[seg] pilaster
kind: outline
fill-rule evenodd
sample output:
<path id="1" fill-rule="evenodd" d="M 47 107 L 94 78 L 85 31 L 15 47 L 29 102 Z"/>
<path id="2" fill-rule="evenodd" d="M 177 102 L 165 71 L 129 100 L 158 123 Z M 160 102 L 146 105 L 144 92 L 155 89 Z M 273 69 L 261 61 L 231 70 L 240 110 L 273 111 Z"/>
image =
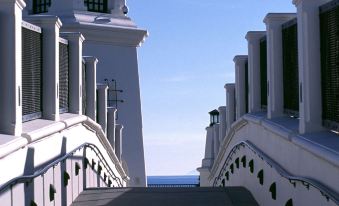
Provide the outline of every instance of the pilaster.
<path id="1" fill-rule="evenodd" d="M 267 40 L 267 75 L 268 87 L 267 85 L 268 93 L 268 102 L 267 115 L 269 119 L 277 117 L 283 116 L 284 107 L 283 90 L 283 67 L 282 44 L 282 24 L 296 17 L 295 13 L 268 13 L 264 19 L 264 23 L 266 24 Z"/>
<path id="2" fill-rule="evenodd" d="M 69 112 L 72 113 L 78 114 L 82 114 L 82 58 L 82 46 L 85 39 L 84 38 L 81 33 L 75 32 L 65 32 L 60 34 L 61 36 L 62 37 L 68 40 L 69 50 Z"/>
<path id="3" fill-rule="evenodd" d="M 0 127 L 0 133 L 12 135 L 20 136 L 22 131 L 22 104 L 21 106 L 22 99 L 21 95 L 22 87 L 22 28 L 22 10 L 26 5 L 23 0 L 0 0 L 0 12 L 1 16 L 0 21 L 2 31 L 0 34 L 0 75 L 0 112 L 1 116 Z"/>
<path id="4" fill-rule="evenodd" d="M 226 129 L 227 125 L 226 124 L 226 106 L 222 106 L 218 108 L 219 116 L 219 142 L 221 143 L 225 137 L 226 135 Z"/>
<path id="5" fill-rule="evenodd" d="M 235 84 L 226 84 L 224 88 L 226 89 L 226 101 L 227 105 L 226 110 L 226 119 L 227 131 L 230 129 L 232 124 L 235 120 Z"/>
<path id="6" fill-rule="evenodd" d="M 118 124 L 117 123 L 115 130 L 115 151 L 116 155 L 119 160 L 120 161 L 121 161 L 122 151 L 122 131 L 124 127 L 122 126 L 124 125 Z"/>
<path id="7" fill-rule="evenodd" d="M 219 150 L 220 143 L 219 138 L 219 124 L 214 124 L 213 127 L 213 135 L 214 151 L 214 157 L 216 158 L 218 154 Z"/>
<path id="8" fill-rule="evenodd" d="M 97 118 L 98 122 L 101 126 L 105 134 L 107 134 L 107 94 L 108 86 L 104 84 L 97 84 L 97 97 L 98 95 L 97 104 L 98 114 Z"/>
<path id="9" fill-rule="evenodd" d="M 85 62 L 85 70 L 86 76 L 85 74 L 86 90 L 86 116 L 90 117 L 91 119 L 95 121 L 96 120 L 97 110 L 96 112 L 97 106 L 97 101 L 96 96 L 97 98 L 96 91 L 96 66 L 98 62 L 97 58 L 88 56 L 84 57 L 83 58 Z"/>
<path id="10" fill-rule="evenodd" d="M 235 64 L 235 88 L 236 108 L 236 119 L 238 119 L 246 113 L 246 90 L 245 73 L 245 65 L 247 60 L 248 62 L 248 56 L 246 55 L 236 55 L 233 60 Z"/>
<path id="11" fill-rule="evenodd" d="M 210 127 L 206 127 L 206 137 L 205 152 L 205 156 L 203 160 L 202 161 L 202 167 L 207 168 L 211 168 L 213 164 L 214 160 L 214 149 L 213 128 L 212 126 L 208 126 Z"/>
<path id="12" fill-rule="evenodd" d="M 293 2 L 297 9 L 298 42 L 299 82 L 300 91 L 299 110 L 300 119 L 299 124 L 299 132 L 302 134 L 309 132 L 313 132 L 322 130 L 322 107 L 321 84 L 320 39 L 319 7 L 330 0 L 294 0 Z"/>
<path id="13" fill-rule="evenodd" d="M 116 115 L 117 109 L 112 107 L 110 107 L 106 110 L 108 110 L 107 115 L 107 136 L 108 140 L 110 143 L 113 149 L 115 150 L 115 137 L 116 119 Z"/>
<path id="14" fill-rule="evenodd" d="M 43 92 L 43 118 L 46 119 L 57 121 L 59 120 L 59 34 L 60 28 L 62 24 L 59 18 L 55 16 L 45 15 L 40 15 L 38 16 L 30 16 L 26 18 L 26 20 L 41 27 L 43 30 L 43 55 L 44 53 L 42 71 L 43 69 L 43 83 L 44 87 Z"/>
<path id="15" fill-rule="evenodd" d="M 249 83 L 248 81 L 249 87 L 249 112 L 256 112 L 261 111 L 261 100 L 260 67 L 260 39 L 266 35 L 266 31 L 249 31 L 246 36 L 245 38 L 247 39 L 248 43 L 248 77 Z"/>

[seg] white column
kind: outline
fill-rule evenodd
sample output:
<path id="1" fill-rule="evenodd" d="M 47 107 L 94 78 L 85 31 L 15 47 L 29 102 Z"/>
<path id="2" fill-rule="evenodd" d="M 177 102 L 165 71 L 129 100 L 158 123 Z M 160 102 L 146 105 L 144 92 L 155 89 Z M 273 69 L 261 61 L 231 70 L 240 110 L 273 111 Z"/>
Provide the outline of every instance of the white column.
<path id="1" fill-rule="evenodd" d="M 226 100 L 227 104 L 226 109 L 226 117 L 227 131 L 231 128 L 232 124 L 235 120 L 235 84 L 227 84 L 225 85 L 226 93 Z"/>
<path id="2" fill-rule="evenodd" d="M 122 126 L 124 125 L 118 124 L 116 125 L 115 134 L 115 151 L 116 155 L 119 160 L 120 161 L 121 161 L 122 151 L 122 131 L 124 127 Z"/>
<path id="3" fill-rule="evenodd" d="M 221 143 L 225 137 L 226 135 L 226 106 L 222 106 L 218 108 L 219 116 L 219 142 Z"/>
<path id="4" fill-rule="evenodd" d="M 266 24 L 267 40 L 267 75 L 268 87 L 267 85 L 268 93 L 268 102 L 267 115 L 269 119 L 277 117 L 283 116 L 284 106 L 283 91 L 283 67 L 282 44 L 282 24 L 296 17 L 296 15 L 292 13 L 268 13 L 264 19 L 264 23 Z"/>
<path id="5" fill-rule="evenodd" d="M 205 152 L 205 156 L 203 160 L 202 161 L 202 167 L 204 167 L 211 168 L 213 164 L 214 158 L 214 149 L 213 128 L 212 126 L 208 126 L 210 127 L 206 127 L 206 137 Z"/>
<path id="6" fill-rule="evenodd" d="M 256 112 L 261 111 L 261 88 L 260 67 L 260 39 L 266 35 L 266 31 L 249 31 L 246 36 L 246 38 L 248 42 L 248 76 L 249 84 L 249 112 Z"/>
<path id="7" fill-rule="evenodd" d="M 235 85 L 236 105 L 236 118 L 237 120 L 246 113 L 246 93 L 245 70 L 245 66 L 247 59 L 248 61 L 248 56 L 246 55 L 236 55 L 233 60 L 235 64 Z"/>
<path id="8" fill-rule="evenodd" d="M 322 130 L 322 108 L 321 85 L 320 39 L 319 5 L 320 6 L 330 1 L 328 0 L 294 0 L 293 2 L 297 9 L 297 13 L 298 41 L 299 85 L 301 93 L 301 99 L 299 99 L 299 113 L 300 117 L 299 126 L 299 132 L 303 134 L 309 132 L 313 132 Z"/>
<path id="9" fill-rule="evenodd" d="M 108 140 L 110 143 L 113 149 L 115 149 L 115 136 L 116 118 L 116 113 L 117 109 L 113 107 L 110 107 L 106 110 L 108 110 L 107 117 L 107 136 Z"/>
<path id="10" fill-rule="evenodd" d="M 108 86 L 104 84 L 98 84 L 97 87 L 98 97 L 97 101 L 98 111 L 98 122 L 101 126 L 105 134 L 108 134 L 106 133 L 107 131 L 107 92 Z"/>
<path id="11" fill-rule="evenodd" d="M 219 150 L 220 143 L 219 138 L 219 124 L 214 124 L 213 127 L 213 134 L 214 150 L 214 157 L 216 158 L 218 154 Z"/>
<path id="12" fill-rule="evenodd" d="M 42 68 L 43 78 L 43 118 L 46 119 L 58 121 L 59 119 L 59 31 L 62 24 L 59 18 L 55 16 L 48 16 L 46 15 L 42 16 L 30 16 L 25 19 L 26 20 L 41 27 L 43 31 L 43 64 Z"/>
<path id="13" fill-rule="evenodd" d="M 21 136 L 22 130 L 22 108 L 21 104 L 22 100 L 21 95 L 22 75 L 22 31 L 21 27 L 22 19 L 22 10 L 26 5 L 23 0 L 0 0 L 0 12 L 1 16 L 0 21 L 1 28 L 0 37 L 0 100 L 0 112 L 1 116 L 0 125 L 0 133 L 12 135 Z"/>
<path id="14" fill-rule="evenodd" d="M 60 34 L 62 37 L 68 40 L 69 50 L 69 112 L 72 113 L 78 114 L 82 114 L 82 58 L 82 47 L 84 40 L 84 38 L 82 34 L 78 32 L 65 32 Z"/>
<path id="15" fill-rule="evenodd" d="M 83 58 L 85 61 L 85 70 L 86 76 L 85 74 L 86 90 L 86 116 L 90 117 L 92 120 L 96 121 L 96 115 L 97 111 L 96 110 L 97 106 L 96 99 L 96 72 L 96 66 L 98 62 L 97 58 L 88 56 Z"/>

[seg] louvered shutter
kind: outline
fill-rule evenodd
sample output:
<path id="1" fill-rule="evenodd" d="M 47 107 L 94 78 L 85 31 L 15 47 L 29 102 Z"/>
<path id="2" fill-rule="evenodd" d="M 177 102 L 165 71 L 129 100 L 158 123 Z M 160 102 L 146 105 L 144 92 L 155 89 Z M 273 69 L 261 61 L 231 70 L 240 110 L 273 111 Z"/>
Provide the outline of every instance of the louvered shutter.
<path id="1" fill-rule="evenodd" d="M 298 50 L 297 27 L 297 21 L 298 20 L 294 19 L 282 25 L 282 33 L 283 55 L 283 75 L 284 109 L 286 113 L 296 116 L 298 116 L 299 106 L 299 89 L 298 84 L 299 86 L 298 62 Z"/>
<path id="2" fill-rule="evenodd" d="M 22 30 L 22 113 L 23 117 L 22 118 L 23 122 L 38 118 L 40 118 L 42 113 L 42 34 L 40 33 L 23 27 Z"/>
<path id="3" fill-rule="evenodd" d="M 44 13 L 48 12 L 48 10 L 51 5 L 51 0 L 33 0 L 33 13 L 35 14 Z"/>
<path id="4" fill-rule="evenodd" d="M 337 0 L 329 3 L 321 7 L 320 8 L 320 25 L 321 47 L 321 71 L 322 93 L 322 105 L 323 121 L 325 126 L 332 129 L 339 131 L 339 6 L 339 1 Z"/>
<path id="5" fill-rule="evenodd" d="M 69 100 L 69 60 L 68 45 L 63 43 L 59 42 L 59 105 L 60 113 L 68 112 Z"/>
<path id="6" fill-rule="evenodd" d="M 267 67 L 267 40 L 265 35 L 260 41 L 260 77 L 261 95 L 261 105 L 262 109 L 266 109 L 267 107 Z"/>

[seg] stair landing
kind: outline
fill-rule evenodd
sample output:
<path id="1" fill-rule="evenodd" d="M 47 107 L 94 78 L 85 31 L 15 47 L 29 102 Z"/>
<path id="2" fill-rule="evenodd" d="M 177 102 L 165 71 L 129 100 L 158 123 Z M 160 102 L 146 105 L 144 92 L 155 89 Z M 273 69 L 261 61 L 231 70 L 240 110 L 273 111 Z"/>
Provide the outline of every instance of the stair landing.
<path id="1" fill-rule="evenodd" d="M 214 188 L 201 188 L 196 188 L 93 188 L 87 189 L 80 194 L 73 203 L 72 206 L 140 206 L 194 206 L 220 206 L 257 206 L 257 203 L 249 191 L 242 187 Z"/>

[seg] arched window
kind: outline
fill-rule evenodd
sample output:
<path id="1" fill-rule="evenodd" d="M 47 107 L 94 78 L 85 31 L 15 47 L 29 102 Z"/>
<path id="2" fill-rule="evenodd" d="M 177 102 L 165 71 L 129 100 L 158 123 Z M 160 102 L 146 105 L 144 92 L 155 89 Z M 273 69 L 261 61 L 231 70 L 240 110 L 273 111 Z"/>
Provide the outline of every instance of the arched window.
<path id="1" fill-rule="evenodd" d="M 44 13 L 48 12 L 48 9 L 51 5 L 51 0 L 33 0 L 33 13 L 35 14 Z"/>
<path id="2" fill-rule="evenodd" d="M 85 6 L 87 7 L 88 11 L 94 12 L 107 13 L 108 11 L 107 4 L 107 0 L 84 0 Z"/>

